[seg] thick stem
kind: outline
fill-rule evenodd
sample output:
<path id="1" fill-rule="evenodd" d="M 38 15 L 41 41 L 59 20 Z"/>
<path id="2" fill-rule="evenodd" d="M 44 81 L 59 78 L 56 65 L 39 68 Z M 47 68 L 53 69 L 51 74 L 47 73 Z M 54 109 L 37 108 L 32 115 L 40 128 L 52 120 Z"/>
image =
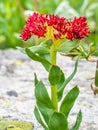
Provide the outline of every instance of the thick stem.
<path id="1" fill-rule="evenodd" d="M 95 86 L 98 87 L 98 59 L 96 62 L 96 67 L 95 80 Z"/>
<path id="2" fill-rule="evenodd" d="M 56 51 L 54 51 L 51 47 L 51 63 L 52 65 L 56 65 Z"/>
<path id="3" fill-rule="evenodd" d="M 51 98 L 53 103 L 55 107 L 54 111 L 56 111 L 57 113 L 58 109 L 58 104 L 57 91 L 57 86 L 56 85 L 52 85 L 51 88 Z M 51 53 L 50 51 L 51 55 L 51 63 L 52 65 L 56 65 L 56 55 L 57 51 L 56 53 L 54 46 L 52 44 L 51 49 Z"/>
<path id="4" fill-rule="evenodd" d="M 55 85 L 53 86 L 51 86 L 51 98 L 53 103 L 55 107 L 54 111 L 56 111 L 57 113 L 58 109 L 58 105 L 57 92 L 57 86 Z"/>

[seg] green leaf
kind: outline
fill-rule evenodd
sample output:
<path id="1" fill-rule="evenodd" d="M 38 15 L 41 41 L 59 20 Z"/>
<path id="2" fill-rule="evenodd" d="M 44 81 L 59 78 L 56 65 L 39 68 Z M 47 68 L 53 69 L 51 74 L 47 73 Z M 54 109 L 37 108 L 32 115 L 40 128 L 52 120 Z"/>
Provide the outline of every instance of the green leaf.
<path id="1" fill-rule="evenodd" d="M 49 80 L 51 85 L 56 85 L 58 82 L 59 84 L 59 82 L 61 78 L 62 71 L 61 70 L 58 66 L 54 65 L 53 65 L 50 70 L 49 73 Z"/>
<path id="2" fill-rule="evenodd" d="M 36 54 L 34 54 L 31 50 L 26 48 L 25 50 L 27 55 L 33 60 L 36 61 L 40 62 L 45 68 L 48 72 L 51 66 L 50 62 Z"/>
<path id="3" fill-rule="evenodd" d="M 47 125 L 48 125 L 51 115 L 52 117 L 53 111 L 53 110 L 46 107 L 44 105 L 37 101 L 37 104 L 38 108 L 42 115 Z"/>
<path id="4" fill-rule="evenodd" d="M 73 88 L 72 88 L 65 97 L 61 104 L 60 108 L 60 112 L 64 113 L 65 116 L 68 117 L 68 115 L 75 102 L 75 101 L 77 98 L 79 94 L 79 90 L 77 86 Z"/>
<path id="5" fill-rule="evenodd" d="M 80 110 L 77 116 L 77 118 L 75 124 L 71 130 L 78 130 L 82 120 L 82 114 L 81 110 Z"/>
<path id="6" fill-rule="evenodd" d="M 44 54 L 39 56 L 46 60 L 50 62 L 51 59 L 50 54 Z"/>
<path id="7" fill-rule="evenodd" d="M 39 83 L 39 79 L 38 81 L 37 76 L 34 72 L 34 84 L 36 87 L 37 83 Z"/>
<path id="8" fill-rule="evenodd" d="M 61 87 L 65 81 L 65 76 L 63 72 L 61 70 L 61 77 L 59 83 L 57 84 L 57 88 L 59 91 Z M 61 97 L 58 92 L 58 101 L 60 101 Z"/>
<path id="9" fill-rule="evenodd" d="M 25 49 L 21 47 L 16 47 L 16 49 L 17 49 L 21 52 L 25 54 Z"/>
<path id="10" fill-rule="evenodd" d="M 78 64 L 78 59 L 75 64 L 75 67 L 72 73 L 64 82 L 61 86 L 58 91 L 58 100 L 60 101 L 62 97 L 63 93 L 64 90 L 66 86 L 73 78 L 76 73 Z"/>
<path id="11" fill-rule="evenodd" d="M 29 48 L 33 53 L 44 54 L 45 54 L 49 53 L 49 49 L 45 44 L 41 44 L 37 46 L 33 46 Z"/>
<path id="12" fill-rule="evenodd" d="M 45 130 L 47 129 L 47 127 L 42 120 L 39 112 L 37 108 L 38 107 L 35 107 L 34 112 L 36 118 L 38 122 L 42 125 Z"/>
<path id="13" fill-rule="evenodd" d="M 37 101 L 41 103 L 45 106 L 49 108 L 54 108 L 54 107 L 49 96 L 44 84 L 40 81 L 35 85 L 35 96 Z"/>
<path id="14" fill-rule="evenodd" d="M 60 88 L 64 82 L 65 80 L 65 76 L 63 72 L 64 71 L 61 71 L 61 75 L 60 80 L 57 85 L 57 88 L 60 89 Z"/>
<path id="15" fill-rule="evenodd" d="M 49 124 L 49 130 L 68 130 L 68 123 L 64 115 L 61 113 L 54 112 L 54 113 L 51 118 Z"/>
<path id="16" fill-rule="evenodd" d="M 60 45 L 60 47 L 58 49 L 59 52 L 66 53 L 70 52 L 72 50 L 77 47 L 77 46 L 79 42 L 78 40 L 73 40 L 75 41 L 70 42 L 72 41 L 67 41 Z"/>

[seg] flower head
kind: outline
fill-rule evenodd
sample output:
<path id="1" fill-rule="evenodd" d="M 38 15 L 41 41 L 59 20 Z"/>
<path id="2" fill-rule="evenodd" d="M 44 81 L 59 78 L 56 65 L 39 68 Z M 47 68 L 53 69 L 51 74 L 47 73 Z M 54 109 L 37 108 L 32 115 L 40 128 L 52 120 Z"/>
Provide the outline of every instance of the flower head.
<path id="1" fill-rule="evenodd" d="M 20 35 L 21 39 L 25 40 L 25 41 L 29 39 L 30 37 L 31 39 L 31 36 L 35 35 L 39 37 L 39 38 L 42 37 L 46 37 L 48 39 L 61 39 L 66 38 L 70 40 L 76 39 L 80 39 L 84 38 L 84 37 L 89 35 L 89 31 L 88 26 L 86 21 L 86 17 L 83 17 L 77 18 L 75 16 L 74 20 L 67 20 L 63 17 L 59 17 L 58 15 L 50 15 L 46 14 L 45 16 L 44 14 L 32 13 L 34 14 L 30 16 L 26 22 L 26 25 L 23 30 L 22 30 Z"/>
<path id="2" fill-rule="evenodd" d="M 34 14 L 30 16 L 26 22 L 26 26 L 24 28 L 21 32 L 21 33 L 20 37 L 24 40 L 28 40 L 32 35 L 35 35 L 39 37 L 46 37 L 51 39 L 52 38 L 57 38 L 55 39 L 61 38 L 62 34 L 64 33 L 65 19 L 66 18 L 60 18 L 59 16 L 55 15 L 51 15 L 45 14 L 47 15 L 35 13 Z M 49 34 L 50 33 L 52 34 Z"/>
<path id="3" fill-rule="evenodd" d="M 46 17 L 45 19 L 44 15 L 39 15 L 38 13 L 34 13 L 34 14 L 30 16 L 26 22 L 26 25 L 22 31 L 20 36 L 23 40 L 27 40 L 33 35 L 37 35 L 39 37 L 44 37 L 44 35 L 46 32 L 46 26 L 44 24 L 46 21 Z"/>
<path id="4" fill-rule="evenodd" d="M 83 17 L 76 18 L 75 16 L 74 20 L 69 20 L 66 24 L 66 31 L 67 33 L 66 38 L 71 40 L 76 39 L 80 39 L 84 38 L 84 37 L 89 35 L 90 31 L 89 33 L 89 29 L 86 21 L 86 17 L 83 16 Z"/>

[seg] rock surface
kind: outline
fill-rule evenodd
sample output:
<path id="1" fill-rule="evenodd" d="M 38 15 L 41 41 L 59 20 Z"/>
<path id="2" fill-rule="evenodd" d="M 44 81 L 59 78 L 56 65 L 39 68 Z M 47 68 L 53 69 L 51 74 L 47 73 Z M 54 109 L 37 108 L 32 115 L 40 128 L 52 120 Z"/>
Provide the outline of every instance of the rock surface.
<path id="1" fill-rule="evenodd" d="M 9 50 L 0 51 L 0 117 L 3 117 L 7 119 L 21 120 L 25 121 L 29 121 L 33 123 L 35 127 L 35 129 L 33 130 L 43 130 L 39 124 L 37 122 L 34 116 L 33 112 L 35 104 L 34 89 L 34 82 L 33 84 L 34 76 L 35 71 L 38 77 L 38 78 L 42 80 L 47 86 L 48 91 L 50 91 L 48 81 L 47 83 L 47 78 L 48 74 L 38 62 L 35 62 L 28 58 L 27 56 L 16 50 L 9 49 Z M 93 81 L 94 76 L 95 72 L 95 63 L 90 63 L 84 60 L 80 60 L 82 61 L 79 61 L 79 65 L 78 70 L 76 75 L 69 85 L 68 85 L 65 90 L 65 94 L 69 90 L 76 85 L 78 85 L 80 90 L 80 94 L 70 114 L 69 118 L 70 126 L 74 123 L 77 114 L 80 109 L 82 110 L 83 116 L 83 120 L 79 129 L 80 130 L 98 130 L 98 95 L 94 97 L 94 95 L 90 87 L 90 86 Z M 64 72 L 66 76 L 66 77 L 70 74 L 74 67 L 74 61 L 67 57 L 62 56 L 58 54 L 58 58 L 57 62 Z"/>

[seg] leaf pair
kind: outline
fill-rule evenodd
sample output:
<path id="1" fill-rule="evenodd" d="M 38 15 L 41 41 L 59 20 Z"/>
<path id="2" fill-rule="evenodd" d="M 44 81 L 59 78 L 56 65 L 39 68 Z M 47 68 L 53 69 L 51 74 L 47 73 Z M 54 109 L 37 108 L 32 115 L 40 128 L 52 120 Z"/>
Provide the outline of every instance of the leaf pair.
<path id="1" fill-rule="evenodd" d="M 56 113 L 56 112 L 52 115 L 49 126 L 50 129 L 48 130 L 68 130 L 68 124 L 67 120 L 63 114 L 59 113 Z M 80 110 L 77 116 L 77 118 L 75 124 L 72 128 L 71 130 L 78 130 L 79 127 L 81 123 L 82 119 L 82 114 Z"/>
<path id="2" fill-rule="evenodd" d="M 42 120 L 39 112 L 37 108 L 35 106 L 35 108 L 34 112 L 37 119 L 39 123 L 43 126 L 44 130 L 68 130 L 68 123 L 65 117 L 62 113 L 54 112 L 51 117 L 49 121 L 48 126 L 46 126 L 44 122 Z"/>
<path id="3" fill-rule="evenodd" d="M 58 93 L 58 101 L 60 101 L 63 95 L 63 94 L 64 89 L 66 86 L 72 79 L 76 73 L 78 64 L 78 61 L 76 61 L 74 70 L 73 71 L 71 75 L 70 75 L 66 80 L 63 72 L 58 66 L 54 65 L 50 68 L 49 74 L 49 78 L 48 76 L 51 85 L 57 85 Z"/>
<path id="4" fill-rule="evenodd" d="M 53 111 L 54 107 L 52 103 L 45 87 L 43 83 L 37 79 L 36 74 L 35 76 L 35 91 L 36 103 L 37 105 L 34 110 L 34 115 L 35 113 L 36 118 L 41 125 L 42 125 L 45 130 L 68 130 L 68 125 L 66 117 L 61 113 L 57 112 L 59 113 Z"/>
<path id="5" fill-rule="evenodd" d="M 41 104 L 41 103 L 37 101 L 37 108 L 36 106 L 34 112 L 36 117 L 39 122 L 43 127 L 46 130 L 68 130 L 68 124 L 67 120 L 69 113 L 71 110 L 79 93 L 79 90 L 77 86 L 73 88 L 65 97 L 62 103 L 61 104 L 60 108 L 60 112 L 56 113 L 58 112 L 54 112 L 52 111 L 54 110 L 47 108 L 51 106 L 45 107 L 48 105 Z M 81 110 L 78 114 L 75 125 L 73 126 L 72 130 L 77 130 L 79 128 L 82 118 Z M 46 125 L 42 120 L 42 119 L 40 115 L 40 112 L 43 117 L 46 123 Z"/>
<path id="6" fill-rule="evenodd" d="M 76 61 L 74 70 L 70 76 L 66 79 L 65 78 L 63 73 L 61 69 L 57 66 L 55 66 L 53 65 L 50 70 L 49 75 L 49 80 L 51 85 L 58 85 L 58 99 L 59 101 L 62 97 L 64 89 L 66 86 L 72 79 L 76 73 L 77 69 L 78 61 Z M 67 119 L 69 114 L 79 94 L 79 90 L 77 86 L 73 88 L 72 88 L 65 97 L 62 102 L 60 108 L 60 113 L 64 114 L 65 118 L 66 116 L 66 121 Z M 81 111 L 79 111 L 76 121 L 75 125 L 73 126 L 72 130 L 77 130 L 79 127 L 82 119 L 82 115 Z M 53 121 L 53 126 L 55 127 L 56 125 L 56 123 L 55 125 Z M 60 130 L 58 129 L 56 128 L 56 130 Z M 67 130 L 67 129 L 68 128 L 64 129 Z M 61 129 L 63 130 L 63 128 Z"/>

